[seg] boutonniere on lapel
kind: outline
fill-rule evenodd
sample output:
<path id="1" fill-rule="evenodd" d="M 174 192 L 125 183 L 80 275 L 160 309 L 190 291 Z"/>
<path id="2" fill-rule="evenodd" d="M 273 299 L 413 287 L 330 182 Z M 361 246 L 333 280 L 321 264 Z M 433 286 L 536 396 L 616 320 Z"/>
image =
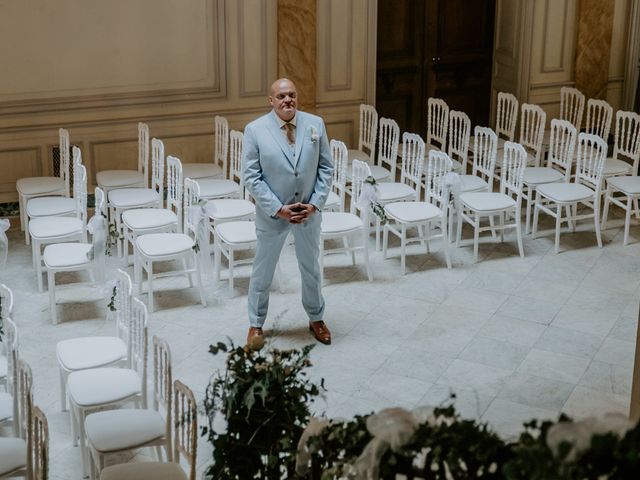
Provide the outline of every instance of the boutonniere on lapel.
<path id="1" fill-rule="evenodd" d="M 310 138 L 313 143 L 317 142 L 320 139 L 319 134 L 317 130 L 314 126 L 310 126 L 309 128 Z"/>

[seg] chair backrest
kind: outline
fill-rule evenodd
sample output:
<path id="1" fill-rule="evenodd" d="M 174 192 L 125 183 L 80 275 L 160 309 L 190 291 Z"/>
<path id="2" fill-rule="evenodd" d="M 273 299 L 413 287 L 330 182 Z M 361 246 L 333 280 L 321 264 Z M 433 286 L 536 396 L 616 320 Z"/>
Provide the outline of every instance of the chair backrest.
<path id="1" fill-rule="evenodd" d="M 586 118 L 585 133 L 597 135 L 606 141 L 607 141 L 610 130 L 613 110 L 610 104 L 604 100 L 600 100 L 591 98 L 587 102 L 587 111 Z"/>
<path id="2" fill-rule="evenodd" d="M 144 187 L 148 187 L 148 176 L 149 154 L 149 129 L 148 125 L 142 122 L 138 122 L 138 172 L 142 173 L 144 177 Z"/>
<path id="3" fill-rule="evenodd" d="M 163 408 L 166 416 L 166 433 L 168 440 L 167 444 L 171 445 L 171 422 L 172 392 L 172 375 L 171 352 L 168 343 L 159 337 L 153 336 L 152 340 L 153 346 L 153 408 L 158 411 L 161 406 Z"/>
<path id="4" fill-rule="evenodd" d="M 127 272 L 119 268 L 115 272 L 114 277 L 112 291 L 108 293 L 110 296 L 108 316 L 112 314 L 115 318 L 115 336 L 122 339 L 128 347 L 127 357 L 129 362 L 131 358 L 129 336 L 129 332 L 133 291 L 131 279 Z"/>
<path id="5" fill-rule="evenodd" d="M 426 144 L 430 146 L 434 146 L 434 142 L 437 142 L 437 147 L 443 151 L 446 147 L 446 143 L 449 118 L 449 107 L 444 100 L 437 98 L 429 97 L 427 101 L 427 137 Z"/>
<path id="6" fill-rule="evenodd" d="M 343 213 L 346 199 L 346 188 L 348 156 L 348 151 L 346 146 L 343 142 L 333 139 L 330 142 L 331 155 L 333 163 L 332 184 L 331 188 L 338 196 L 340 200 L 339 211 Z"/>
<path id="7" fill-rule="evenodd" d="M 422 176 L 424 165 L 425 143 L 419 135 L 406 132 L 402 135 L 403 145 L 403 157 L 401 172 L 401 182 L 413 188 L 416 192 L 416 200 L 420 200 L 420 192 L 422 181 Z"/>
<path id="8" fill-rule="evenodd" d="M 72 165 L 73 171 L 73 185 L 72 189 L 75 196 L 76 189 L 79 178 L 77 173 L 77 166 L 82 164 L 82 157 L 81 150 L 77 146 L 73 146 L 72 149 L 73 167 Z"/>
<path id="9" fill-rule="evenodd" d="M 69 133 L 67 129 L 61 128 L 59 130 L 59 147 L 60 159 L 59 176 L 64 181 L 65 187 L 65 196 L 70 197 L 70 157 L 69 150 L 70 146 Z"/>
<path id="10" fill-rule="evenodd" d="M 518 106 L 518 101 L 513 94 L 504 92 L 499 92 L 497 96 L 496 122 L 495 127 L 495 132 L 498 137 L 509 141 L 514 141 L 517 118 Z"/>
<path id="11" fill-rule="evenodd" d="M 638 164 L 640 156 L 640 115 L 634 112 L 618 110 L 616 114 L 615 143 L 613 157 L 615 159 L 621 159 L 621 157 L 630 161 L 632 168 L 632 175 L 638 175 Z"/>
<path id="12" fill-rule="evenodd" d="M 0 284 L 0 322 L 12 315 L 13 305 L 13 294 L 11 289 L 4 284 Z"/>
<path id="13" fill-rule="evenodd" d="M 452 171 L 452 160 L 446 153 L 438 151 L 431 150 L 428 156 L 426 172 L 426 176 L 425 201 L 437 206 L 442 210 L 445 216 L 448 207 L 449 201 L 448 189 L 445 180 L 445 175 Z"/>
<path id="14" fill-rule="evenodd" d="M 74 183 L 74 198 L 76 206 L 76 217 L 82 221 L 83 229 L 85 228 L 87 220 L 87 176 L 86 167 L 79 163 L 76 167 L 76 171 L 77 179 Z"/>
<path id="15" fill-rule="evenodd" d="M 577 137 L 577 131 L 574 125 L 566 120 L 552 119 L 551 124 L 550 140 L 548 154 L 548 167 L 557 169 L 561 171 L 565 174 L 565 181 L 569 182 L 574 156 L 575 148 Z"/>
<path id="16" fill-rule="evenodd" d="M 28 435 L 30 424 L 30 412 L 33 400 L 32 391 L 32 374 L 31 369 L 28 364 L 17 356 L 17 352 L 14 350 L 13 355 L 13 359 L 15 363 L 15 380 L 13 396 L 14 410 L 13 421 L 14 419 L 14 425 L 18 424 L 18 436 L 28 441 Z"/>
<path id="17" fill-rule="evenodd" d="M 151 177 L 151 189 L 154 189 L 158 193 L 161 200 L 161 206 L 164 195 L 164 145 L 161 140 L 154 138 L 151 141 L 152 174 Z"/>
<path id="18" fill-rule="evenodd" d="M 568 121 L 575 127 L 576 131 L 580 131 L 583 116 L 585 101 L 585 96 L 578 89 L 566 86 L 561 88 L 560 97 L 560 119 Z"/>
<path id="19" fill-rule="evenodd" d="M 29 430 L 31 437 L 28 443 L 30 451 L 31 477 L 34 480 L 48 480 L 49 450 L 49 435 L 47 418 L 40 408 L 33 406 L 31 410 L 31 427 Z"/>
<path id="20" fill-rule="evenodd" d="M 520 203 L 522 195 L 522 191 L 524 172 L 527 162 L 527 153 L 523 146 L 518 143 L 505 141 L 503 166 L 501 170 L 501 179 L 500 192 L 506 194 L 517 197 L 518 204 Z"/>
<path id="21" fill-rule="evenodd" d="M 99 187 L 95 187 L 94 194 L 95 202 L 94 200 L 95 207 L 94 209 L 95 213 L 99 213 L 106 218 L 106 197 L 103 190 Z"/>
<path id="22" fill-rule="evenodd" d="M 174 383 L 174 442 L 173 461 L 179 463 L 182 456 L 190 466 L 189 480 L 196 480 L 196 474 L 197 442 L 198 437 L 197 416 L 197 404 L 192 391 L 184 384 L 177 379 Z"/>
<path id="23" fill-rule="evenodd" d="M 523 103 L 521 107 L 520 132 L 520 144 L 524 147 L 531 150 L 534 160 L 534 166 L 539 167 L 542 153 L 542 145 L 546 121 L 546 114 L 542 108 L 537 105 Z"/>
<path id="24" fill-rule="evenodd" d="M 227 119 L 222 116 L 215 116 L 214 121 L 215 138 L 214 149 L 214 163 L 218 165 L 222 168 L 225 179 L 227 174 L 228 142 L 229 144 L 229 127 Z"/>
<path id="25" fill-rule="evenodd" d="M 447 151 L 450 158 L 458 161 L 462 166 L 462 172 L 466 173 L 467 168 L 471 123 L 469 118 L 465 112 L 451 110 L 449 113 L 449 139 Z"/>
<path id="26" fill-rule="evenodd" d="M 602 174 L 607 155 L 607 143 L 600 136 L 581 132 L 578 136 L 576 172 L 575 177 L 575 182 L 585 184 L 594 187 L 598 196 L 602 186 Z"/>
<path id="27" fill-rule="evenodd" d="M 177 215 L 178 225 L 182 224 L 183 179 L 183 174 L 181 161 L 177 158 L 172 156 L 167 156 L 167 193 L 166 208 L 173 211 Z"/>
<path id="28" fill-rule="evenodd" d="M 200 191 L 198 183 L 194 180 L 187 177 L 184 182 L 184 190 L 183 194 L 184 200 L 184 218 L 183 233 L 191 236 L 197 240 L 198 238 L 198 225 L 202 218 L 201 214 L 198 209 L 198 205 L 200 200 Z"/>
<path id="29" fill-rule="evenodd" d="M 137 372 L 141 380 L 143 408 L 147 408 L 147 352 L 148 330 L 147 323 L 148 315 L 146 306 L 138 299 L 134 297 L 132 300 L 130 324 L 129 329 L 129 338 L 131 346 L 131 368 Z"/>
<path id="30" fill-rule="evenodd" d="M 488 192 L 493 190 L 493 181 L 497 155 L 497 143 L 498 138 L 496 134 L 491 128 L 476 126 L 474 129 L 474 142 L 472 175 L 482 177 L 487 183 L 489 188 Z"/>
<path id="31" fill-rule="evenodd" d="M 375 154 L 375 146 L 378 123 L 378 114 L 374 106 L 365 104 L 361 104 L 359 108 L 359 123 L 358 150 L 363 151 L 365 147 L 372 160 Z"/>
<path id="32" fill-rule="evenodd" d="M 240 185 L 240 193 L 242 198 L 248 199 L 249 195 L 245 190 L 242 165 L 243 141 L 243 133 L 236 130 L 231 130 L 229 133 L 229 152 L 230 164 L 229 179 L 236 182 Z"/>
<path id="33" fill-rule="evenodd" d="M 351 169 L 352 169 L 351 179 L 352 183 L 350 209 L 350 213 L 355 214 L 360 207 L 359 203 L 362 194 L 364 182 L 367 177 L 371 176 L 371 171 L 368 164 L 359 160 L 353 160 Z M 362 211 L 359 213 L 363 214 L 366 212 Z"/>
<path id="34" fill-rule="evenodd" d="M 12 319 L 8 316 L 3 319 L 3 328 L 4 334 L 2 339 L 4 347 L 7 363 L 6 389 L 9 394 L 13 394 L 16 377 L 15 365 L 15 360 L 18 356 L 18 331 L 16 326 Z M 16 421 L 14 424 L 14 432 L 17 436 L 19 426 Z"/>
<path id="35" fill-rule="evenodd" d="M 377 165 L 386 168 L 388 168 L 391 173 L 391 180 L 395 178 L 397 159 L 400 137 L 400 129 L 397 123 L 392 119 L 382 117 L 379 122 L 379 135 L 378 146 Z"/>

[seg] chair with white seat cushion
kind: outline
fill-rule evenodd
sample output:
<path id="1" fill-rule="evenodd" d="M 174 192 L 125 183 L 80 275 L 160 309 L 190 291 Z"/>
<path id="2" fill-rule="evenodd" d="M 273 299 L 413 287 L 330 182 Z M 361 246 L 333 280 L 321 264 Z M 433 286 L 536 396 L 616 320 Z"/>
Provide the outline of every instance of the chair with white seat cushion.
<path id="1" fill-rule="evenodd" d="M 204 218 L 197 203 L 195 190 L 198 186 L 194 180 L 186 179 L 184 183 L 184 205 L 182 217 L 182 232 L 149 233 L 137 236 L 134 251 L 134 260 L 135 276 L 138 292 L 142 293 L 142 271 L 146 273 L 147 278 L 148 308 L 151 313 L 154 309 L 153 286 L 154 279 L 168 276 L 185 275 L 189 282 L 189 287 L 193 286 L 191 275 L 195 273 L 202 305 L 206 307 L 202 278 L 202 265 L 196 254 L 200 247 L 204 248 L 205 241 L 202 225 Z M 154 273 L 153 264 L 157 262 L 175 261 L 182 262 L 182 270 L 173 270 L 161 273 Z M 191 263 L 191 267 L 187 267 L 187 263 Z"/>
<path id="2" fill-rule="evenodd" d="M 536 237 L 539 211 L 542 211 L 556 219 L 555 234 L 555 252 L 559 253 L 559 245 L 561 225 L 566 220 L 575 230 L 575 223 L 579 220 L 593 218 L 598 246 L 602 248 L 602 242 L 600 230 L 600 207 L 602 183 L 602 174 L 607 152 L 607 145 L 603 139 L 597 135 L 580 133 L 578 137 L 576 176 L 573 183 L 551 183 L 539 185 L 536 190 L 533 226 L 533 236 Z M 577 208 L 579 203 L 592 210 L 590 214 L 578 215 Z M 562 217 L 563 206 L 567 211 L 567 217 Z"/>
<path id="3" fill-rule="evenodd" d="M 460 193 L 468 192 L 489 191 L 493 189 L 494 172 L 496 161 L 498 139 L 496 134 L 491 128 L 476 126 L 474 129 L 474 141 L 472 171 L 471 175 L 459 175 L 460 185 Z"/>
<path id="4" fill-rule="evenodd" d="M 412 242 L 419 242 L 426 245 L 426 250 L 429 254 L 429 240 L 439 236 L 442 240 L 442 246 L 445 256 L 447 268 L 451 269 L 451 263 L 449 255 L 448 220 L 449 190 L 444 177 L 453 170 L 452 161 L 446 153 L 431 150 L 427 161 L 426 182 L 424 201 L 421 201 L 420 190 L 422 182 L 424 160 L 416 156 L 408 156 L 414 159 L 410 164 L 403 162 L 403 173 L 415 187 L 417 193 L 415 201 L 397 202 L 389 203 L 384 206 L 385 212 L 391 221 L 384 226 L 383 247 L 383 258 L 387 258 L 388 235 L 389 231 L 400 238 L 401 274 L 404 275 L 406 270 L 406 244 Z M 416 227 L 418 235 L 414 237 L 408 237 L 407 230 Z M 431 230 L 434 225 L 440 228 L 440 233 L 434 236 Z"/>
<path id="5" fill-rule="evenodd" d="M 584 94 L 574 87 L 561 87 L 560 96 L 560 112 L 559 119 L 568 121 L 570 123 L 574 126 L 577 132 L 579 132 L 581 128 L 585 102 L 585 98 Z"/>
<path id="6" fill-rule="evenodd" d="M 623 243 L 625 245 L 629 244 L 629 239 L 631 220 L 631 214 L 640 197 L 640 177 L 635 176 L 618 176 L 607 179 L 607 187 L 605 195 L 605 201 L 603 210 L 602 229 L 607 229 L 607 221 L 610 202 L 618 206 L 625 211 L 625 219 Z"/>
<path id="7" fill-rule="evenodd" d="M 495 125 L 495 131 L 498 142 L 497 146 L 498 150 L 503 150 L 505 141 L 515 141 L 515 133 L 517 121 L 519 102 L 513 94 L 505 92 L 498 92 L 497 99 Z"/>
<path id="8" fill-rule="evenodd" d="M 147 408 L 147 310 L 144 304 L 135 297 L 131 305 L 131 318 L 129 330 L 130 340 L 130 368 L 105 367 L 75 371 L 68 376 L 67 388 L 70 407 L 71 433 L 74 445 L 80 445 L 82 463 L 84 476 L 88 475 L 87 464 L 87 449 L 85 431 L 85 419 L 93 412 L 132 403 L 138 408 Z"/>
<path id="9" fill-rule="evenodd" d="M 618 110 L 616 116 L 615 141 L 613 155 L 605 161 L 603 176 L 606 178 L 624 175 L 637 175 L 640 156 L 640 115 L 634 112 Z"/>
<path id="10" fill-rule="evenodd" d="M 169 346 L 166 341 L 154 336 L 153 341 L 153 407 L 149 409 L 127 409 L 123 408 L 94 413 L 88 416 L 85 421 L 85 431 L 90 452 L 90 475 L 92 480 L 98 479 L 100 471 L 104 469 L 106 458 L 111 455 L 141 448 L 156 446 L 157 461 L 162 460 L 160 447 L 164 447 L 166 460 L 171 462 L 172 456 L 171 431 L 172 387 L 171 356 Z M 163 418 L 160 408 L 165 413 Z"/>
<path id="11" fill-rule="evenodd" d="M 447 134 L 449 125 L 449 106 L 444 100 L 437 98 L 429 97 L 427 101 L 427 134 L 425 152 L 426 156 L 430 150 L 434 149 L 442 151 L 446 151 Z"/>
<path id="12" fill-rule="evenodd" d="M 91 218 L 87 228 L 92 235 L 92 243 L 61 243 L 46 245 L 42 259 L 47 272 L 50 314 L 53 325 L 58 323 L 56 304 L 56 292 L 55 274 L 62 272 L 69 272 L 88 271 L 92 278 L 92 284 L 96 281 L 101 282 L 105 267 L 106 231 L 106 219 L 99 212 Z"/>
<path id="13" fill-rule="evenodd" d="M 521 216 L 522 190 L 523 175 L 527 160 L 527 153 L 522 145 L 508 141 L 504 145 L 504 158 L 501 176 L 500 192 L 469 192 L 460 194 L 457 199 L 458 222 L 457 239 L 457 246 L 460 246 L 463 220 L 470 224 L 474 229 L 474 263 L 478 258 L 479 235 L 482 231 L 493 230 L 500 230 L 500 242 L 504 241 L 504 230 L 514 228 L 516 233 L 518 248 L 520 256 L 525 257 L 522 245 Z M 500 225 L 481 226 L 482 217 L 491 217 L 499 216 Z M 505 216 L 513 215 L 513 223 L 505 224 Z"/>
<path id="14" fill-rule="evenodd" d="M 596 135 L 603 139 L 606 143 L 610 132 L 613 110 L 610 104 L 604 100 L 590 98 L 587 102 L 587 108 L 586 121 L 584 133 Z"/>
<path id="15" fill-rule="evenodd" d="M 138 124 L 138 149 L 137 170 L 105 170 L 97 172 L 96 177 L 96 181 L 98 185 L 105 193 L 108 197 L 110 191 L 121 188 L 132 188 L 136 187 L 143 188 L 147 187 L 148 168 L 149 158 L 149 128 L 147 124 L 140 122 Z"/>
<path id="16" fill-rule="evenodd" d="M 163 480 L 196 480 L 196 465 L 198 436 L 197 413 L 197 404 L 192 391 L 184 384 L 176 379 L 173 389 L 174 406 L 173 411 L 172 431 L 173 447 L 172 461 L 166 463 L 158 462 L 143 462 L 114 465 L 106 468 L 101 472 L 100 480 L 140 480 L 144 479 Z M 188 465 L 188 476 L 179 463 L 183 458 Z"/>
<path id="17" fill-rule="evenodd" d="M 196 179 L 199 189 L 201 198 L 207 200 L 229 198 L 237 199 L 242 198 L 241 185 L 233 179 L 233 175 L 228 178 L 216 178 Z M 233 145 L 242 144 L 243 138 L 243 133 L 232 129 L 229 133 L 230 154 L 233 154 Z"/>
<path id="18" fill-rule="evenodd" d="M 527 159 L 526 166 L 530 166 L 539 167 L 543 152 L 543 141 L 546 122 L 546 113 L 540 106 L 532 104 L 524 103 L 521 106 L 519 144 L 523 146 L 527 154 Z M 499 181 L 501 180 L 500 170 L 502 166 L 502 161 L 505 157 L 503 153 L 504 144 L 498 145 L 498 155 L 494 174 L 494 178 Z"/>
<path id="19" fill-rule="evenodd" d="M 26 201 L 26 205 L 24 218 L 25 242 L 28 246 L 30 244 L 29 223 L 32 219 L 46 217 L 51 217 L 74 216 L 76 213 L 76 200 L 67 196 L 40 196 Z M 76 169 L 78 165 L 82 164 L 81 152 L 79 148 L 74 146 L 73 149 L 73 169 L 74 185 L 73 190 L 75 193 L 76 187 L 76 183 L 81 180 Z"/>
<path id="20" fill-rule="evenodd" d="M 551 129 L 548 156 L 548 162 L 546 167 L 541 167 L 529 166 L 525 168 L 523 181 L 524 187 L 524 199 L 527 201 L 525 227 L 525 233 L 529 233 L 530 229 L 531 208 L 533 203 L 534 195 L 537 186 L 548 183 L 563 182 L 570 182 L 572 164 L 577 137 L 577 132 L 574 126 L 570 122 L 563 120 L 553 119 L 551 123 Z"/>
<path id="21" fill-rule="evenodd" d="M 9 350 L 8 346 L 10 345 L 7 340 L 3 339 L 2 343 L 0 343 L 0 384 L 4 384 L 6 392 L 9 391 L 11 378 L 8 374 L 9 370 L 9 358 L 7 354 Z M 2 325 L 5 319 L 11 317 L 13 306 L 13 294 L 10 288 L 5 285 L 0 283 L 0 325 Z"/>
<path id="22" fill-rule="evenodd" d="M 229 130 L 228 121 L 223 116 L 216 116 L 214 120 L 214 157 L 211 161 L 195 163 L 183 163 L 183 173 L 185 178 L 199 179 L 206 178 L 227 178 L 227 149 Z"/>
<path id="23" fill-rule="evenodd" d="M 342 142 L 335 140 L 331 140 L 330 145 L 334 167 L 334 179 L 332 187 L 336 189 L 341 200 L 339 211 L 325 211 L 321 212 L 322 217 L 320 239 L 320 271 L 323 278 L 324 262 L 324 256 L 329 253 L 351 253 L 352 265 L 355 265 L 355 250 L 363 250 L 365 264 L 369 281 L 373 280 L 368 251 L 369 224 L 368 217 L 364 222 L 362 217 L 368 216 L 368 206 L 361 209 L 361 215 L 357 215 L 356 211 L 359 204 L 365 178 L 372 173 L 366 163 L 355 159 L 352 163 L 352 194 L 349 212 L 345 212 L 346 182 L 346 173 L 348 158 L 346 145 Z M 343 248 L 325 249 L 325 240 L 338 239 L 343 241 Z M 358 239 L 356 244 L 349 244 L 352 239 Z"/>
<path id="24" fill-rule="evenodd" d="M 378 114 L 374 106 L 365 104 L 360 104 L 359 111 L 359 126 L 358 145 L 357 149 L 348 149 L 348 155 L 349 163 L 355 159 L 368 163 L 373 164 L 373 160 L 375 155 L 375 148 L 378 125 Z"/>
<path id="25" fill-rule="evenodd" d="M 67 410 L 67 398 L 66 387 L 69 374 L 76 371 L 115 365 L 127 365 L 129 357 L 129 325 L 131 314 L 131 304 L 133 297 L 131 280 L 128 274 L 119 268 L 115 273 L 109 306 L 108 318 L 112 316 L 115 327 L 115 334 L 111 336 L 97 336 L 72 338 L 58 342 L 56 346 L 56 355 L 58 362 L 60 385 L 60 402 L 62 411 Z"/>
<path id="26" fill-rule="evenodd" d="M 371 170 L 371 174 L 376 181 L 394 181 L 397 165 L 398 152 L 400 137 L 400 129 L 397 123 L 393 119 L 387 118 L 381 118 L 379 124 L 378 152 L 376 159 L 376 164 L 368 164 Z"/>
<path id="27" fill-rule="evenodd" d="M 469 117 L 464 112 L 451 110 L 449 113 L 449 139 L 447 149 L 447 153 L 453 165 L 453 171 L 462 174 L 466 173 L 467 169 L 470 136 L 471 124 Z"/>
<path id="28" fill-rule="evenodd" d="M 65 129 L 59 128 L 59 153 L 60 157 L 59 176 L 33 177 L 21 178 L 16 183 L 16 189 L 18 193 L 21 229 L 26 230 L 26 204 L 29 199 L 40 196 L 52 196 L 56 195 L 69 197 L 70 191 L 70 163 L 69 140 L 69 132 Z"/>
<path id="29" fill-rule="evenodd" d="M 164 194 L 164 147 L 161 141 L 154 138 L 151 142 L 152 148 L 152 165 L 151 188 L 131 187 L 118 189 L 110 191 L 108 195 L 109 217 L 111 222 L 115 224 L 115 230 L 118 234 L 117 246 L 118 252 L 118 256 L 124 256 L 128 257 L 128 251 L 125 252 L 123 246 L 129 246 L 125 239 L 124 226 L 122 222 L 122 216 L 123 212 L 133 209 L 153 208 L 157 209 L 161 207 Z"/>
<path id="30" fill-rule="evenodd" d="M 43 217 L 31 219 L 28 226 L 32 245 L 32 262 L 34 266 L 39 291 L 43 292 L 42 269 L 42 246 L 48 244 L 70 242 L 87 242 L 86 226 L 87 206 L 87 175 L 86 168 L 79 163 L 75 168 L 75 174 L 79 176 L 74 181 L 74 199 L 76 206 L 76 215 L 72 217 Z"/>

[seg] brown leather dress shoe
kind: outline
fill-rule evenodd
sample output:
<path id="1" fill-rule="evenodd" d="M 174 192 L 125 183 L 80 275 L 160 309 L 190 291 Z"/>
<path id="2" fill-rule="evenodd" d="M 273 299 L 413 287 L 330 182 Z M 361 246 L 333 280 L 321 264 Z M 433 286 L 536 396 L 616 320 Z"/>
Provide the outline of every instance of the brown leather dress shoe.
<path id="1" fill-rule="evenodd" d="M 309 329 L 312 333 L 316 340 L 326 345 L 331 345 L 331 334 L 329 330 L 324 321 L 314 321 L 309 323 Z"/>
<path id="2" fill-rule="evenodd" d="M 262 328 L 258 327 L 250 327 L 247 337 L 247 346 L 253 350 L 257 350 L 261 349 L 264 345 L 264 337 Z"/>

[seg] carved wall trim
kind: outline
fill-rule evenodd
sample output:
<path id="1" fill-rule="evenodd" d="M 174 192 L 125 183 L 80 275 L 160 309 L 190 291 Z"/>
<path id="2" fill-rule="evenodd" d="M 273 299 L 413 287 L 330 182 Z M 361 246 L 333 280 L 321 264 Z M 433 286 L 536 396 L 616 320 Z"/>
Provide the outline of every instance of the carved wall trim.
<path id="1" fill-rule="evenodd" d="M 259 7 L 260 11 L 259 16 L 261 23 L 261 30 L 260 34 L 261 38 L 260 46 L 261 54 L 260 77 L 260 89 L 252 91 L 245 89 L 245 69 L 243 68 L 245 63 L 245 38 L 244 19 L 245 11 L 244 0 L 239 0 L 237 5 L 238 7 L 238 23 L 237 27 L 238 31 L 239 57 L 239 97 L 243 98 L 258 97 L 263 97 L 268 95 L 268 70 L 267 66 L 268 58 L 268 27 L 267 2 L 263 0 L 259 2 Z"/>
<path id="2" fill-rule="evenodd" d="M 346 54 L 346 83 L 342 84 L 332 84 L 331 81 L 333 65 L 332 48 L 333 36 L 331 30 L 333 26 L 332 18 L 333 0 L 323 2 L 326 14 L 326 17 L 329 22 L 329 32 L 325 35 L 326 49 L 326 58 L 325 85 L 326 91 L 334 91 L 351 90 L 353 76 L 352 67 L 353 45 L 353 28 L 347 28 L 347 41 L 345 42 Z M 354 4 L 353 0 L 338 0 L 342 3 L 348 4 L 348 14 L 346 23 L 349 26 L 353 24 L 353 16 Z"/>
<path id="3" fill-rule="evenodd" d="M 548 65 L 546 61 L 548 48 L 555 48 L 558 44 L 549 45 L 548 38 L 549 14 L 549 8 L 550 0 L 546 0 L 545 3 L 544 23 L 542 39 L 543 39 L 541 62 L 540 72 L 547 73 L 562 72 L 565 68 L 564 62 L 565 58 L 565 49 L 566 39 L 568 7 L 568 0 L 563 0 L 563 25 L 561 39 L 559 43 L 560 51 L 560 65 Z M 559 0 L 553 0 L 555 4 Z"/>

